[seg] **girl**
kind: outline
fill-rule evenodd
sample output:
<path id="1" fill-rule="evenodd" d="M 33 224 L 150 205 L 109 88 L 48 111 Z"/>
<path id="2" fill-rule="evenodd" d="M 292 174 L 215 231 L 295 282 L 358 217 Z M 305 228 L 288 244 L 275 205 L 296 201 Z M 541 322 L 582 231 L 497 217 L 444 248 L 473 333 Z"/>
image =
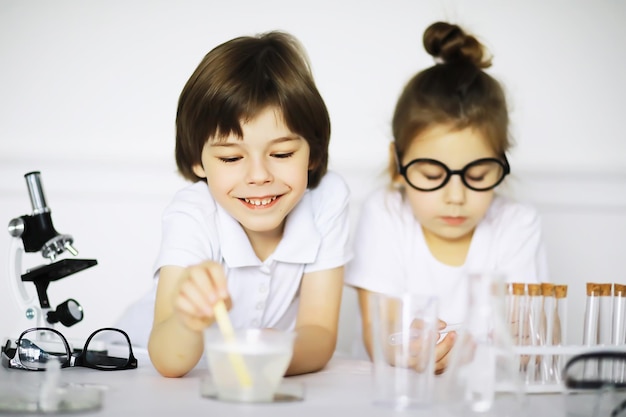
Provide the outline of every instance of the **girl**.
<path id="1" fill-rule="evenodd" d="M 394 295 L 405 292 L 436 294 L 440 299 L 440 318 L 447 324 L 457 324 L 463 321 L 466 292 L 466 278 L 469 271 L 503 271 L 509 281 L 547 281 L 547 271 L 538 214 L 534 209 L 495 194 L 495 189 L 511 171 L 505 154 L 510 147 L 507 105 L 503 90 L 499 83 L 484 71 L 491 63 L 482 44 L 455 25 L 438 21 L 426 29 L 423 39 L 425 49 L 439 63 L 418 73 L 408 82 L 397 103 L 392 124 L 394 140 L 390 147 L 390 163 L 391 187 L 374 191 L 364 203 L 355 234 L 355 257 L 347 269 L 346 283 L 357 288 L 362 320 L 363 340 L 371 357 L 371 345 L 368 294 L 374 292 Z M 437 346 L 435 371 L 440 372 L 445 368 L 456 334 L 451 331 Z"/>
<path id="2" fill-rule="evenodd" d="M 292 360 L 287 373 L 294 374 L 317 371 L 327 364 L 335 349 L 343 278 L 343 266 L 349 259 L 348 187 L 339 176 L 327 171 L 330 124 L 327 109 L 315 85 L 306 56 L 295 38 L 285 33 L 273 32 L 254 37 L 240 37 L 218 46 L 207 54 L 186 84 L 180 96 L 176 124 L 176 159 L 179 172 L 193 183 L 179 192 L 164 212 L 162 241 L 155 267 L 155 275 L 158 279 L 152 329 L 149 337 L 148 350 L 152 363 L 163 376 L 181 377 L 197 364 L 203 353 L 203 330 L 215 322 L 213 307 L 220 300 L 230 308 L 230 318 L 235 328 L 272 328 L 295 331 L 297 335 Z"/>

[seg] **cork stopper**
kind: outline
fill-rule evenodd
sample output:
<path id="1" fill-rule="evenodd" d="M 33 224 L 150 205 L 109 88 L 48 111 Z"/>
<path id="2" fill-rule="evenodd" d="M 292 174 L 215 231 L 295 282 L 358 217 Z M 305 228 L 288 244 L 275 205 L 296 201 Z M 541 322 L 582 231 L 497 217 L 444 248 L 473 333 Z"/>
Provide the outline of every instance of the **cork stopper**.
<path id="1" fill-rule="evenodd" d="M 530 283 L 526 286 L 528 286 L 528 295 L 531 296 L 540 296 L 541 294 L 541 284 L 534 284 Z"/>
<path id="2" fill-rule="evenodd" d="M 596 283 L 588 282 L 586 285 L 586 290 L 587 296 L 599 296 L 600 292 L 600 285 Z"/>
<path id="3" fill-rule="evenodd" d="M 513 291 L 513 295 L 524 295 L 525 293 L 525 284 L 523 283 L 513 283 L 512 285 Z"/>
<path id="4" fill-rule="evenodd" d="M 567 294 L 567 285 L 555 285 L 554 289 L 555 291 L 555 297 L 559 299 L 564 298 L 566 298 Z"/>
<path id="5" fill-rule="evenodd" d="M 554 296 L 554 284 L 550 283 L 541 283 L 541 287 L 542 295 L 545 296 Z"/>
<path id="6" fill-rule="evenodd" d="M 599 284 L 600 288 L 600 296 L 611 296 L 612 294 L 612 286 L 614 286 L 610 283 L 601 283 L 603 284 Z"/>
<path id="7" fill-rule="evenodd" d="M 614 292 L 615 296 L 624 297 L 626 297 L 626 285 L 614 283 Z"/>

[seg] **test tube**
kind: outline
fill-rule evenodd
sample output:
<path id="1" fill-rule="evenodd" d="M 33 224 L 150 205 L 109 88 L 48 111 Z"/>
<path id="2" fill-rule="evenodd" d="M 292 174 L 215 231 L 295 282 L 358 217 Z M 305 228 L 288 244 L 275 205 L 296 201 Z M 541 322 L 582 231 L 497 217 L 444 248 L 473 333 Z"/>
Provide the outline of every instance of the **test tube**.
<path id="1" fill-rule="evenodd" d="M 512 318 L 513 316 L 513 288 L 511 282 L 507 282 L 505 289 L 505 311 L 506 319 L 505 323 L 509 323 L 509 324 L 513 322 Z"/>
<path id="2" fill-rule="evenodd" d="M 587 293 L 585 310 L 583 336 L 583 345 L 590 346 L 598 344 L 598 330 L 599 308 L 599 302 L 600 288 L 599 284 L 588 282 L 586 285 L 586 295 Z"/>
<path id="3" fill-rule="evenodd" d="M 528 320 L 531 346 L 541 346 L 543 342 L 540 336 L 540 323 L 542 315 L 541 313 L 543 301 L 540 284 L 528 284 Z M 529 369 L 526 377 L 526 381 L 534 381 L 541 380 L 541 376 L 539 370 L 542 357 L 541 355 L 535 355 L 534 360 L 530 360 Z"/>
<path id="4" fill-rule="evenodd" d="M 567 285 L 555 285 L 554 289 L 555 299 L 555 303 L 552 338 L 553 345 L 559 345 L 564 344 L 566 340 L 567 318 Z M 552 359 L 553 374 L 554 374 L 556 382 L 561 382 L 561 371 L 563 364 L 563 358 L 558 355 L 554 355 Z"/>
<path id="5" fill-rule="evenodd" d="M 620 345 L 626 343 L 626 285 L 614 283 L 614 298 L 612 322 L 612 331 L 611 344 L 616 345 Z"/>
<path id="6" fill-rule="evenodd" d="M 514 345 L 521 345 L 523 329 L 523 304 L 525 293 L 525 283 L 512 283 L 511 310 L 511 316 L 510 321 L 511 331 L 513 338 Z"/>
<path id="7" fill-rule="evenodd" d="M 613 298 L 612 283 L 602 283 L 604 284 L 599 284 L 600 288 L 598 324 L 598 344 L 607 345 L 611 344 L 612 311 L 613 305 Z"/>
<path id="8" fill-rule="evenodd" d="M 600 345 L 610 345 L 612 337 L 611 333 L 613 308 L 613 287 L 611 283 L 600 284 L 599 309 L 598 339 Z M 612 368 L 611 363 L 604 361 L 601 368 L 601 374 L 603 378 L 611 379 L 612 375 Z"/>
<path id="9" fill-rule="evenodd" d="M 598 345 L 599 304 L 600 290 L 600 284 L 589 282 L 586 285 L 586 295 L 587 293 L 585 310 L 583 336 L 583 344 L 587 346 Z M 599 370 L 597 364 L 593 363 L 585 364 L 583 371 L 585 378 L 597 378 Z"/>
<path id="10" fill-rule="evenodd" d="M 552 337 L 555 302 L 554 291 L 554 284 L 550 283 L 541 283 L 541 288 L 543 300 L 541 313 L 540 328 L 540 336 L 544 346 L 548 346 L 552 345 Z M 544 357 L 540 364 L 541 374 L 541 381 L 545 383 L 553 382 L 555 378 L 549 357 Z"/>
<path id="11" fill-rule="evenodd" d="M 566 340 L 567 318 L 567 285 L 555 285 L 554 289 L 555 299 L 554 320 L 553 333 L 552 331 L 553 337 L 552 341 L 553 345 L 559 345 L 564 344 Z"/>
<path id="12" fill-rule="evenodd" d="M 554 284 L 550 283 L 542 283 L 541 288 L 543 299 L 541 327 L 541 335 L 543 339 L 543 343 L 546 345 L 552 345 L 552 335 L 554 312 L 555 303 L 554 290 Z"/>
<path id="13" fill-rule="evenodd" d="M 613 318 L 612 325 L 612 339 L 611 341 L 613 345 L 623 345 L 626 341 L 626 285 L 614 283 L 614 290 Z M 613 379 L 615 382 L 624 383 L 626 380 L 626 368 L 623 362 L 619 362 L 613 370 Z"/>
<path id="14" fill-rule="evenodd" d="M 508 298 L 509 305 L 507 309 L 507 322 L 510 331 L 513 344 L 518 346 L 521 345 L 522 335 L 522 304 L 525 291 L 525 284 L 521 283 L 511 283 L 507 289 L 510 292 Z M 523 376 L 526 371 L 527 356 L 523 355 L 519 355 L 519 371 Z"/>

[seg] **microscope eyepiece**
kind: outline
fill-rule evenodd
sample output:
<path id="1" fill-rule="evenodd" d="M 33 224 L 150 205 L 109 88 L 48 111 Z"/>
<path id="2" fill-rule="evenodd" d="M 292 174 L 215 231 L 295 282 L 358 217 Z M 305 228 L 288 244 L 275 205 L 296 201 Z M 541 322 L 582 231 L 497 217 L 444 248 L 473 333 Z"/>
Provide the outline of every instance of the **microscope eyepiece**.
<path id="1" fill-rule="evenodd" d="M 32 252 L 41 251 L 43 256 L 52 260 L 58 255 L 67 250 L 76 256 L 77 252 L 72 245 L 74 239 L 69 235 L 61 235 L 55 230 L 51 216 L 51 212 L 47 205 L 44 194 L 41 179 L 41 175 L 39 171 L 33 171 L 24 175 L 26 182 L 33 211 L 31 215 L 25 215 L 12 220 L 9 224 L 9 234 L 14 237 L 20 237 L 23 241 L 25 252 Z"/>
<path id="2" fill-rule="evenodd" d="M 25 174 L 26 181 L 33 210 L 33 214 L 38 214 L 48 212 L 50 211 L 47 205 L 44 194 L 41 182 L 41 176 L 39 171 L 34 171 L 29 173 Z"/>

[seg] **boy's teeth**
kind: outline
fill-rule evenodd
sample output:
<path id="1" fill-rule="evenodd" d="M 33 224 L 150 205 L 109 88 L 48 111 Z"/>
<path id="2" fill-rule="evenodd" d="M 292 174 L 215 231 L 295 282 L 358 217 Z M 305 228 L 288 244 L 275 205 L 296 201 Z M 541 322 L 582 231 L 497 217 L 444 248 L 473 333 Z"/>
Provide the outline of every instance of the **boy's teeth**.
<path id="1" fill-rule="evenodd" d="M 251 200 L 253 199 L 244 198 L 244 201 L 250 204 L 258 206 L 266 205 L 270 203 L 276 199 L 276 196 L 273 197 L 265 199 L 259 199 Z"/>

